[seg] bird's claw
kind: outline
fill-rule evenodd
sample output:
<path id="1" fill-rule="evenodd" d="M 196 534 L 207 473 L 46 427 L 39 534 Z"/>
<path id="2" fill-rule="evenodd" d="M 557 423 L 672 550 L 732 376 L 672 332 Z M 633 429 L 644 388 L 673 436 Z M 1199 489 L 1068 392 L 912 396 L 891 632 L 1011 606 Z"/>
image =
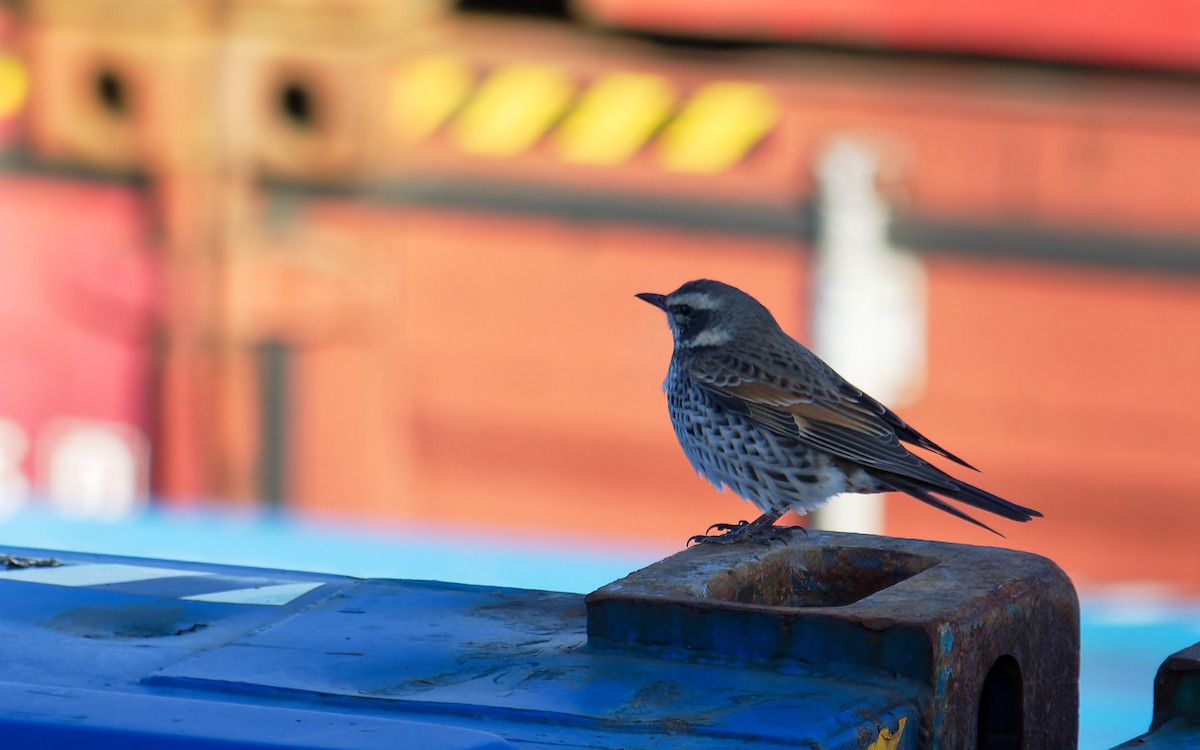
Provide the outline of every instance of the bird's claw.
<path id="1" fill-rule="evenodd" d="M 748 526 L 751 523 L 745 520 L 741 520 L 733 524 L 727 523 L 715 523 L 709 526 L 706 530 L 705 535 L 697 535 L 691 538 L 705 538 L 712 530 L 716 529 L 723 532 L 728 532 Z"/>
<path id="2" fill-rule="evenodd" d="M 693 536 L 688 539 L 688 545 L 706 543 L 727 545 L 745 541 L 768 545 L 776 541 L 787 544 L 787 537 L 792 529 L 799 528 L 807 534 L 806 530 L 802 527 L 777 527 L 773 525 L 757 524 L 743 520 L 736 523 L 716 523 L 707 528 L 706 533 Z M 714 534 L 708 534 L 715 529 L 724 533 Z"/>

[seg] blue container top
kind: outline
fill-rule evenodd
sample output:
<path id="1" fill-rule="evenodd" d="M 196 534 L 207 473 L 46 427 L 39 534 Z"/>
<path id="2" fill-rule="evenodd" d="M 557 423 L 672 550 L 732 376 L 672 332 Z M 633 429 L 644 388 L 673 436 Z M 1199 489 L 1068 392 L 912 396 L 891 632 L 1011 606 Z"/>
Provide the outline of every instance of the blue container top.
<path id="1" fill-rule="evenodd" d="M 365 580 L 324 575 L 81 554 L 7 549 L 12 556 L 58 560 L 59 566 L 0 568 L 0 660 L 0 732 L 14 747 L 233 748 L 495 748 L 555 744 L 593 748 L 758 747 L 862 748 L 882 738 L 885 748 L 915 748 L 915 706 L 927 690 L 914 681 L 868 670 L 822 670 L 799 664 L 752 665 L 679 654 L 598 650 L 587 645 L 584 601 L 581 595 L 415 581 Z"/>

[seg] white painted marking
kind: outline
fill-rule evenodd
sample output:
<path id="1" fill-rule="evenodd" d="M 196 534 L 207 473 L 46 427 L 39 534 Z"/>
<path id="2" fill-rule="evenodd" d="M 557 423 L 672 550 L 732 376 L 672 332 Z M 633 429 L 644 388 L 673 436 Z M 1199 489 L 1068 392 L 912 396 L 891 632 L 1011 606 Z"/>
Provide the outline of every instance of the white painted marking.
<path id="1" fill-rule="evenodd" d="M 277 606 L 286 604 L 322 585 L 320 582 L 305 582 L 303 583 L 291 583 L 207 593 L 184 597 L 183 600 L 224 603 L 269 605 Z"/>
<path id="2" fill-rule="evenodd" d="M 186 576 L 206 576 L 210 573 L 176 569 L 118 564 L 67 564 L 54 567 L 33 567 L 9 570 L 0 570 L 0 579 L 73 587 L 97 586 L 120 583 Z"/>

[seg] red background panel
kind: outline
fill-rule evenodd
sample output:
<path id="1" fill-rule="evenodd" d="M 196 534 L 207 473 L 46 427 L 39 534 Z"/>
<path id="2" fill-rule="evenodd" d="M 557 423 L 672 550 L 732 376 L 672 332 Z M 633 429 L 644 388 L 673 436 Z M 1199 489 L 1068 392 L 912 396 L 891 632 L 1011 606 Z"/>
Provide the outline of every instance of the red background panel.
<path id="1" fill-rule="evenodd" d="M 121 423 L 149 434 L 152 402 L 150 347 L 158 293 L 158 262 L 147 249 L 147 206 L 137 191 L 129 187 L 0 175 L 0 257 L 0 417 L 18 422 L 32 439 L 51 421 L 65 416 Z"/>
<path id="2" fill-rule="evenodd" d="M 1200 64 L 1200 7 L 1189 0 L 1096 0 L 1092 2 L 1039 2 L 1035 0 L 987 0 L 983 2 L 949 3 L 938 0 L 915 0 L 899 3 L 854 0 L 831 2 L 820 0 L 724 0 L 696 3 L 685 0 L 581 0 L 576 4 L 584 14 L 604 24 L 635 29 L 656 30 L 729 39 L 762 39 L 824 42 L 847 42 L 904 49 L 958 52 L 1156 67 L 1195 67 Z"/>
<path id="3" fill-rule="evenodd" d="M 1080 584 L 1136 579 L 1171 580 L 1200 591 L 1200 548 L 1192 539 L 1200 519 L 1196 496 L 1200 481 L 1200 432 L 1200 399 L 1190 396 L 1200 364 L 1200 347 L 1194 346 L 1193 333 L 1200 330 L 1200 279 L 1140 272 L 998 261 L 976 261 L 934 256 L 929 261 L 929 370 L 926 397 L 903 413 L 920 429 L 985 471 L 980 475 L 962 475 L 1001 495 L 1044 511 L 1047 517 L 1019 527 L 1006 524 L 1004 542 L 901 497 L 889 504 L 888 533 L 1026 548 L 1057 560 Z"/>

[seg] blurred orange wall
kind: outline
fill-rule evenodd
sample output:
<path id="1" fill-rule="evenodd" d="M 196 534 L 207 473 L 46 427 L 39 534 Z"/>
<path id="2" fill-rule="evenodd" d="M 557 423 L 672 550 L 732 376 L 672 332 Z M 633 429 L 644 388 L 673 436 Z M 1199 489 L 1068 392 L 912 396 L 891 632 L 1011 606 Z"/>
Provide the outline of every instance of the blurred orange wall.
<path id="1" fill-rule="evenodd" d="M 1087 69 L 761 47 L 664 45 L 570 23 L 460 16 L 435 3 L 159 2 L 79 0 L 32 0 L 14 28 L 31 95 L 0 133 L 20 132 L 2 167 L 18 173 L 57 169 L 62 180 L 133 181 L 151 216 L 133 244 L 161 246 L 166 288 L 155 397 L 155 489 L 175 502 L 205 496 L 249 504 L 277 500 L 301 510 L 353 512 L 394 522 L 457 522 L 567 534 L 621 535 L 673 546 L 712 523 L 748 517 L 753 510 L 697 479 L 674 444 L 660 391 L 671 343 L 660 314 L 632 297 L 706 275 L 736 284 L 766 302 L 797 337 L 808 340 L 816 164 L 834 139 L 853 137 L 877 154 L 895 242 L 918 255 L 927 273 L 928 368 L 921 399 L 895 407 L 922 430 L 986 470 L 979 483 L 1047 514 L 1001 541 L 901 498 L 889 504 L 887 532 L 1022 547 L 1050 555 L 1082 583 L 1152 577 L 1200 590 L 1200 566 L 1187 533 L 1200 519 L 1191 488 L 1200 485 L 1200 402 L 1187 390 L 1198 359 L 1189 337 L 1200 321 L 1200 99 L 1192 79 Z"/>
<path id="2" fill-rule="evenodd" d="M 348 244 L 378 244 L 383 286 L 367 335 L 301 349 L 297 354 L 295 506 L 304 509 L 340 510 L 438 522 L 470 521 L 496 527 L 680 541 L 715 519 L 747 513 L 733 497 L 716 495 L 692 473 L 674 442 L 660 388 L 672 344 L 662 314 L 634 298 L 635 291 L 669 291 L 692 277 L 718 277 L 757 290 L 794 329 L 805 329 L 806 264 L 793 243 L 739 238 L 732 253 L 730 238 L 618 226 L 581 226 L 548 218 L 520 220 L 496 214 L 406 209 L 380 212 L 349 205 L 321 205 L 311 211 L 314 224 L 339 225 Z"/>

